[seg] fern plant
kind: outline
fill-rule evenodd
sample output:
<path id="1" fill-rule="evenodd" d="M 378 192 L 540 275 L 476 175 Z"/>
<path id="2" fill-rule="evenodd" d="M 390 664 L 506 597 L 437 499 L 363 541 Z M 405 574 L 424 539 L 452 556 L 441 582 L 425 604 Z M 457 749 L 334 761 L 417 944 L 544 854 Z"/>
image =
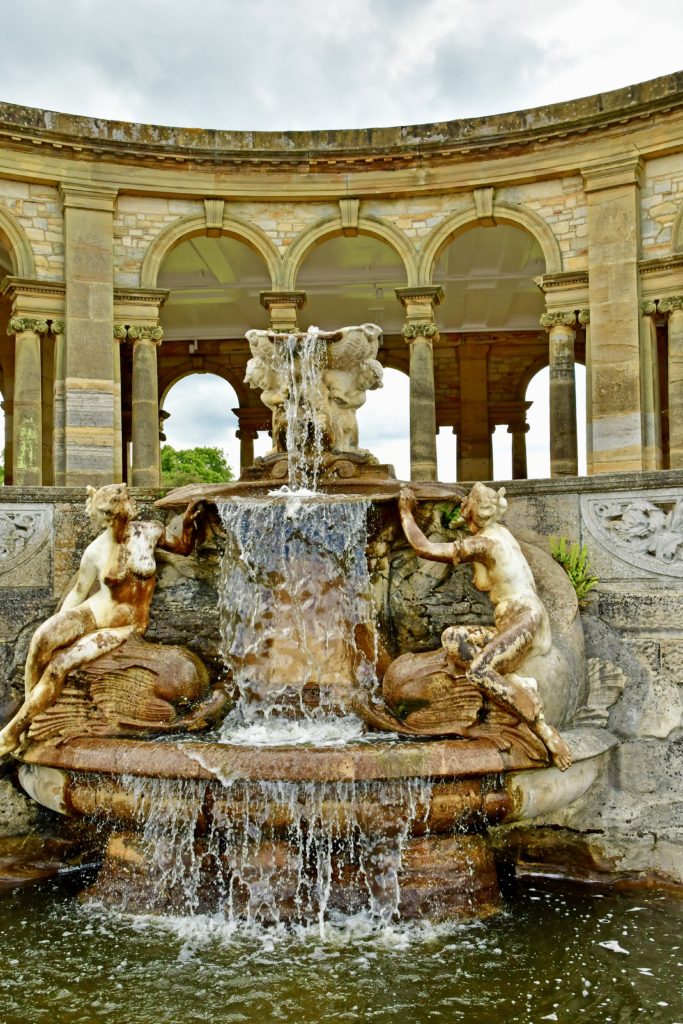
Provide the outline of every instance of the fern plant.
<path id="1" fill-rule="evenodd" d="M 451 529 L 460 528 L 461 524 L 459 522 L 461 515 L 461 504 L 454 505 L 444 505 L 438 506 L 437 510 L 440 514 L 440 518 L 441 526 L 445 529 Z"/>
<path id="2" fill-rule="evenodd" d="M 576 542 L 570 542 L 567 538 L 553 536 L 549 537 L 551 554 L 554 558 L 565 570 L 575 590 L 580 608 L 585 608 L 588 604 L 588 595 L 597 585 L 599 581 L 598 577 L 594 574 L 588 561 L 588 551 L 586 545 L 580 545 Z"/>

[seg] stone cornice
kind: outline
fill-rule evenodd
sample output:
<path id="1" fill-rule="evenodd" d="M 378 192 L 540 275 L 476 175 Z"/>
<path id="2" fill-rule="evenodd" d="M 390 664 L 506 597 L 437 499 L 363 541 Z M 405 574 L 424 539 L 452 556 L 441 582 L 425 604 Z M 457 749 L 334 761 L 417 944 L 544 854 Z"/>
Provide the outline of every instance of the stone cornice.
<path id="1" fill-rule="evenodd" d="M 534 278 L 534 283 L 545 293 L 559 291 L 571 288 L 576 288 L 583 287 L 588 288 L 589 278 L 587 271 L 565 271 L 557 273 L 542 275 Z"/>
<path id="2" fill-rule="evenodd" d="M 595 132 L 683 108 L 683 71 L 611 92 L 532 109 L 484 117 L 408 126 L 337 131 L 229 131 L 175 128 L 104 120 L 0 103 L 0 137 L 8 148 L 34 149 L 41 146 L 83 157 L 84 152 L 124 162 L 138 161 L 141 157 L 153 161 L 233 164 L 275 162 L 291 168 L 303 163 L 312 170 L 332 164 L 371 164 L 373 169 L 382 164 L 417 163 L 469 152 L 525 147 L 554 137 L 563 140 L 582 133 Z"/>
<path id="3" fill-rule="evenodd" d="M 113 213 L 118 190 L 104 185 L 84 185 L 67 182 L 59 182 L 59 193 L 63 208 L 74 208 L 102 212 Z"/>
<path id="4" fill-rule="evenodd" d="M 169 290 L 163 289 L 154 289 L 127 287 L 129 288 L 114 287 L 114 303 L 135 304 L 160 308 L 169 296 Z"/>
<path id="5" fill-rule="evenodd" d="M 61 298 L 65 297 L 65 283 L 61 281 L 45 281 L 7 276 L 0 281 L 0 294 L 12 299 L 18 296 L 32 296 Z"/>
<path id="6" fill-rule="evenodd" d="M 444 292 L 442 286 L 421 286 L 409 287 L 395 288 L 395 293 L 400 302 L 405 306 L 407 302 L 413 300 L 429 302 L 434 306 L 438 305 L 444 300 Z"/>
<path id="7" fill-rule="evenodd" d="M 683 255 L 669 256 L 646 260 L 640 260 L 637 265 L 642 276 L 655 274 L 663 272 L 679 271 L 683 271 Z"/>
<path id="8" fill-rule="evenodd" d="M 298 310 L 305 308 L 307 299 L 305 291 L 260 291 L 259 296 L 260 304 L 268 311 L 274 306 L 294 307 Z"/>

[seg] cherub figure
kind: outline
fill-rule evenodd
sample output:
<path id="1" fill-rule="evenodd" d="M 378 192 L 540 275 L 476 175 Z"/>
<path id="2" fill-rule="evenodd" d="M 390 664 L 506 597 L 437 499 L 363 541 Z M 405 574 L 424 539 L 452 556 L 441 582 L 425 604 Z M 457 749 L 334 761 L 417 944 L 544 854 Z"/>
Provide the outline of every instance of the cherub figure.
<path id="1" fill-rule="evenodd" d="M 185 555 L 191 553 L 196 541 L 199 519 L 204 502 L 194 502 L 186 511 L 180 536 L 169 535 L 159 521 L 141 521 L 136 519 L 137 510 L 125 484 L 113 484 L 96 489 L 89 486 L 86 510 L 93 520 L 104 531 L 85 549 L 75 584 L 64 600 L 60 609 L 40 626 L 32 637 L 25 666 L 25 700 L 19 711 L 0 732 L 0 756 L 16 750 L 34 718 L 58 699 L 68 675 L 81 666 L 116 648 L 134 634 L 143 634 L 148 626 L 151 601 L 156 582 L 155 550 L 159 549 Z M 96 582 L 100 586 L 91 594 Z"/>
<path id="2" fill-rule="evenodd" d="M 474 585 L 481 591 L 488 592 L 494 608 L 494 626 L 450 626 L 442 633 L 442 644 L 450 662 L 466 672 L 467 679 L 495 702 L 510 710 L 542 740 L 557 767 L 564 771 L 571 763 L 570 751 L 556 729 L 546 722 L 535 679 L 521 675 L 528 660 L 551 651 L 551 632 L 547 612 L 537 593 L 531 570 L 516 540 L 501 521 L 507 506 L 503 489 L 495 491 L 477 482 L 461 506 L 461 518 L 471 534 L 446 543 L 428 541 L 412 515 L 417 503 L 410 488 L 402 488 L 399 503 L 402 526 L 407 539 L 420 557 L 441 562 L 472 562 L 474 570 Z"/>

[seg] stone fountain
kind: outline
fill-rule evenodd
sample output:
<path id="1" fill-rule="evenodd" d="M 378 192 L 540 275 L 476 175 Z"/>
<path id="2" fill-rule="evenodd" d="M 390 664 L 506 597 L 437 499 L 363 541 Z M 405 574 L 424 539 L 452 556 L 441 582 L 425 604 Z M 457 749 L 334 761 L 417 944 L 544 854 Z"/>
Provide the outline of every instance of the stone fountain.
<path id="1" fill-rule="evenodd" d="M 440 483 L 403 485 L 359 443 L 356 413 L 368 390 L 381 386 L 380 327 L 366 324 L 333 332 L 284 335 L 266 331 L 247 332 L 252 355 L 246 377 L 272 412 L 273 450 L 232 484 L 179 488 L 156 503 L 171 522 L 141 521 L 124 484 L 90 493 L 89 509 L 103 531 L 84 553 L 79 577 L 57 613 L 36 632 L 26 663 L 26 702 L 0 735 L 0 749 L 21 759 L 20 782 L 32 797 L 53 810 L 106 824 L 107 843 L 94 892 L 104 900 L 140 910 L 220 913 L 236 921 L 323 923 L 331 916 L 366 911 L 379 920 L 492 914 L 500 905 L 489 825 L 549 812 L 587 791 L 607 745 L 604 732 L 563 730 L 583 699 L 582 638 L 575 597 L 567 578 L 535 538 L 514 538 L 502 523 L 505 495 L 478 484 L 470 492 Z M 152 606 L 158 552 L 186 557 L 212 540 L 223 548 L 218 591 L 221 663 L 211 666 L 186 647 L 144 640 Z M 417 553 L 421 566 L 473 564 L 475 587 L 491 596 L 493 621 L 449 622 L 436 650 L 407 650 L 396 622 L 390 564 L 395 553 Z M 410 613 L 420 622 L 419 600 Z"/>

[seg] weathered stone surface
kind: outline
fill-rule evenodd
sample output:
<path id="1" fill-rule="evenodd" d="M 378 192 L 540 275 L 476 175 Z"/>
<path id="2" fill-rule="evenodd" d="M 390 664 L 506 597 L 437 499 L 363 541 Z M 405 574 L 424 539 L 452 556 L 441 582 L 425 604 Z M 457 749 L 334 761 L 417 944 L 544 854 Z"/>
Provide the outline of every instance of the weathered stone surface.
<path id="1" fill-rule="evenodd" d="M 39 819 L 40 811 L 38 805 L 31 800 L 8 778 L 0 778 L 0 836 L 22 836 L 34 828 Z"/>

